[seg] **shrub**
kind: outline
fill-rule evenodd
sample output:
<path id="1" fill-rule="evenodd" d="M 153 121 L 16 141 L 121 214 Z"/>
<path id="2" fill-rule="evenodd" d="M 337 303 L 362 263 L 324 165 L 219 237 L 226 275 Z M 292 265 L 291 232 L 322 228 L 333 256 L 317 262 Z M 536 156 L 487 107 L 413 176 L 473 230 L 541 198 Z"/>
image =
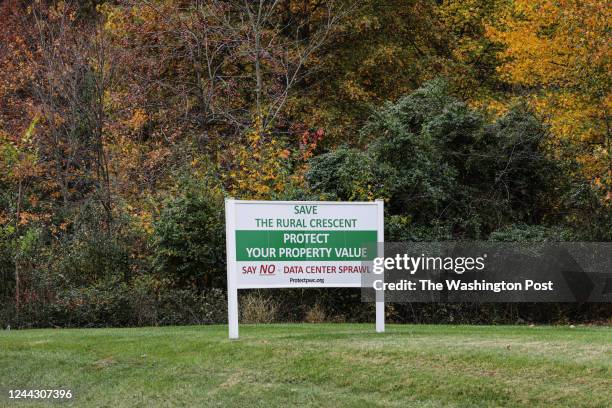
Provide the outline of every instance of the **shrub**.
<path id="1" fill-rule="evenodd" d="M 81 287 L 114 278 L 123 281 L 128 280 L 133 272 L 137 267 L 137 259 L 132 255 L 132 251 L 137 245 L 137 241 L 143 240 L 132 227 L 132 219 L 127 213 L 117 210 L 113 221 L 110 225 L 106 225 L 102 222 L 104 209 L 92 203 L 87 203 L 75 211 L 73 222 L 65 233 L 59 235 L 47 245 L 49 269 L 51 273 L 49 277 L 51 283 L 55 289 Z"/>
<path id="2" fill-rule="evenodd" d="M 558 194 L 551 186 L 565 186 L 556 179 L 564 175 L 557 163 L 546 156 L 544 146 L 548 134 L 545 127 L 533 114 L 521 107 L 516 107 L 500 118 L 488 123 L 482 115 L 449 95 L 443 82 L 434 80 L 413 93 L 383 107 L 375 112 L 361 132 L 361 138 L 368 144 L 364 150 L 341 148 L 314 158 L 306 175 L 308 185 L 321 194 L 341 199 L 386 198 L 386 214 L 399 217 L 391 228 L 392 236 L 405 239 L 448 237 L 455 239 L 485 239 L 492 231 L 511 223 L 537 224 L 543 222 L 543 215 L 553 213 L 558 203 Z M 399 222 L 407 232 L 398 229 Z"/>
<path id="3" fill-rule="evenodd" d="M 272 297 L 266 296 L 258 292 L 254 292 L 246 295 L 240 299 L 240 309 L 241 319 L 243 323 L 273 323 L 277 318 L 279 308 L 278 304 Z"/>
<path id="4" fill-rule="evenodd" d="M 541 242 L 548 241 L 557 242 L 572 241 L 576 239 L 575 235 L 570 229 L 557 226 L 552 226 L 516 224 L 495 231 L 491 234 L 489 239 L 492 241 L 511 242 Z"/>
<path id="5" fill-rule="evenodd" d="M 319 156 L 312 159 L 309 171 L 305 175 L 310 188 L 314 190 L 333 194 L 333 198 L 344 200 L 366 200 L 370 198 L 369 193 L 372 187 L 373 177 L 370 157 L 364 153 L 356 149 L 346 148 L 340 148 L 329 153 Z"/>
<path id="6" fill-rule="evenodd" d="M 317 303 L 313 306 L 306 312 L 305 321 L 309 323 L 321 323 L 326 320 L 327 316 L 325 309 L 321 304 Z"/>
<path id="7" fill-rule="evenodd" d="M 194 286 L 200 289 L 225 286 L 225 246 L 223 197 L 218 187 L 192 178 L 182 180 L 178 195 L 166 201 L 161 212 L 153 224 L 154 268 L 160 275 L 172 277 L 179 288 Z"/>
<path id="8" fill-rule="evenodd" d="M 68 289 L 59 293 L 52 300 L 37 298 L 23 304 L 17 315 L 13 303 L 4 304 L 0 311 L 0 324 L 3 328 L 9 325 L 14 328 L 53 327 L 118 327 L 223 323 L 227 321 L 226 295 L 219 289 L 211 289 L 203 291 L 170 288 L 150 277 L 144 276 L 134 279 L 130 284 L 111 280 L 86 287 Z"/>

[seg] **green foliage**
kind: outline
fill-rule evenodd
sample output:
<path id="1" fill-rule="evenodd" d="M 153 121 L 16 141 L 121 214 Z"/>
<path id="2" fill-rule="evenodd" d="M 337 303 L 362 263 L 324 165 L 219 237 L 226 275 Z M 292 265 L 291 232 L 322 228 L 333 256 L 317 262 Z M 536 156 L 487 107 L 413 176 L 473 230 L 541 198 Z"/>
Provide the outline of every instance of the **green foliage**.
<path id="1" fill-rule="evenodd" d="M 0 225 L 0 283 L 0 302 L 5 299 L 10 298 L 14 293 L 14 260 L 12 255 L 13 253 L 11 246 L 11 238 L 13 235 L 12 226 L 7 225 L 5 226 Z"/>
<path id="2" fill-rule="evenodd" d="M 58 243 L 52 246 L 53 253 L 50 255 L 54 271 L 53 277 L 69 287 L 80 287 L 114 278 L 129 279 L 135 267 L 134 260 L 131 256 L 131 251 L 137 239 L 130 225 L 130 219 L 124 214 L 118 214 L 112 226 L 105 226 L 101 221 L 104 216 L 104 209 L 100 206 L 89 203 L 80 208 L 73 224 L 69 230 L 62 234 Z"/>
<path id="3" fill-rule="evenodd" d="M 211 289 L 203 291 L 188 289 L 174 289 L 163 282 L 158 281 L 147 275 L 142 275 L 128 282 L 113 278 L 83 287 L 66 288 L 57 293 L 53 301 L 36 298 L 22 305 L 18 314 L 9 303 L 0 312 L 0 324 L 3 328 L 9 325 L 15 328 L 46 327 L 105 327 L 204 324 L 225 322 L 227 314 L 225 293 L 219 289 Z"/>
<path id="4" fill-rule="evenodd" d="M 536 223 L 542 221 L 542 214 L 548 210 L 553 200 L 550 189 L 559 173 L 557 164 L 545 155 L 543 144 L 547 136 L 545 128 L 531 113 L 519 107 L 491 123 L 487 123 L 484 117 L 463 103 L 450 96 L 445 82 L 439 80 L 428 83 L 413 93 L 385 106 L 376 112 L 362 130 L 362 139 L 368 143 L 365 151 L 341 149 L 314 158 L 306 178 L 311 188 L 336 197 L 346 199 L 362 197 L 360 188 L 367 183 L 370 195 L 386 198 L 388 214 L 403 217 L 392 220 L 393 235 L 406 239 L 450 237 L 478 239 L 509 223 L 518 222 Z M 399 232 L 398 222 L 411 232 Z"/>
<path id="5" fill-rule="evenodd" d="M 511 225 L 505 228 L 493 232 L 489 238 L 491 241 L 512 242 L 540 242 L 551 241 L 555 242 L 572 241 L 577 240 L 574 232 L 567 228 L 559 227 L 549 227 L 538 225 L 531 225 L 519 224 L 517 225 Z"/>
<path id="6" fill-rule="evenodd" d="M 450 226 L 442 222 L 438 221 L 426 226 L 413 223 L 410 215 L 387 215 L 385 218 L 385 236 L 387 241 L 392 242 L 419 242 L 446 241 L 454 239 L 451 231 Z"/>
<path id="7" fill-rule="evenodd" d="M 367 154 L 356 149 L 341 147 L 329 153 L 316 157 L 311 160 L 311 165 L 306 177 L 309 187 L 314 190 L 333 194 L 333 197 L 342 200 L 364 200 L 368 199 L 367 193 L 372 181 L 372 168 L 373 162 Z"/>
<path id="8" fill-rule="evenodd" d="M 224 286 L 225 276 L 222 272 L 225 266 L 223 197 L 220 190 L 212 183 L 203 182 L 192 178 L 185 178 L 180 185 L 176 196 L 165 201 L 162 210 L 153 224 L 154 229 L 153 238 L 154 259 L 153 264 L 157 273 L 175 279 L 177 284 L 203 288 Z"/>
<path id="9" fill-rule="evenodd" d="M 571 181 L 568 189 L 560 192 L 561 197 L 560 202 L 563 209 L 563 218 L 566 224 L 574 226 L 577 240 L 590 241 L 608 242 L 612 241 L 612 203 L 605 198 L 606 191 L 580 179 Z"/>
<path id="10" fill-rule="evenodd" d="M 59 324 L 78 327 L 131 326 L 178 324 L 194 323 L 198 324 L 224 321 L 226 316 L 225 311 L 226 298 L 221 290 L 200 291 L 171 289 L 147 275 L 136 278 L 129 283 L 110 280 L 81 289 L 69 290 L 62 293 L 50 309 L 49 318 L 56 320 Z"/>
<path id="11" fill-rule="evenodd" d="M 463 239 L 612 241 L 609 110 L 608 5 L 599 0 L 560 5 L 553 1 L 428 0 L 298 1 L 259 2 L 166 0 L 149 2 L 86 0 L 79 2 L 18 1 L 0 2 L 0 32 L 0 300 L 0 320 L 20 326 L 168 324 L 219 321 L 224 304 L 216 290 L 225 286 L 223 196 L 280 200 L 386 200 L 386 238 L 392 241 L 429 241 Z M 553 321 L 589 316 L 579 308 L 440 305 L 395 307 L 392 320 L 438 322 L 517 322 L 519 317 Z M 340 289 L 269 293 L 279 305 L 279 320 L 300 320 L 312 309 L 348 320 L 372 319 L 372 307 L 360 304 L 355 291 Z M 248 15 L 264 17 L 254 25 Z"/>

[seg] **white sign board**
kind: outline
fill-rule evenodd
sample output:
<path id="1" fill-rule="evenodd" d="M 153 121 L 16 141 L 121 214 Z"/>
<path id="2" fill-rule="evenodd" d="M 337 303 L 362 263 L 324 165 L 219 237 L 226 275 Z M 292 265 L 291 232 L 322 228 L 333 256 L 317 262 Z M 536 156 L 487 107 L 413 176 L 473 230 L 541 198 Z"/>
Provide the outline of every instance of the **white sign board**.
<path id="1" fill-rule="evenodd" d="M 275 201 L 245 201 L 226 199 L 226 222 L 228 303 L 229 330 L 230 338 L 238 338 L 238 311 L 237 290 L 250 288 L 361 287 L 364 274 L 372 274 L 371 268 L 364 263 L 377 257 L 378 243 L 384 242 L 384 216 L 383 201 L 369 202 L 297 202 Z M 381 294 L 377 292 L 376 313 L 377 331 L 384 332 L 384 304 Z"/>

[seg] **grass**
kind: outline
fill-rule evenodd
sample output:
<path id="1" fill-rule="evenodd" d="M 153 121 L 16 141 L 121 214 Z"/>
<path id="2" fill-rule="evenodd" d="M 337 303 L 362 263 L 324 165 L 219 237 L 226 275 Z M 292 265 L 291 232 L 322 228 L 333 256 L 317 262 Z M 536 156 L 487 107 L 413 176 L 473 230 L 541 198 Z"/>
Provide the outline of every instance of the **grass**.
<path id="1" fill-rule="evenodd" d="M 182 406 L 257 407 L 261 406 L 402 407 L 552 407 L 612 407 L 612 329 L 604 327 L 546 327 L 389 325 L 385 334 L 375 334 L 373 325 L 335 324 L 279 324 L 275 325 L 241 325 L 241 340 L 229 341 L 225 326 L 162 327 L 158 328 L 0 331 L 0 406 L 44 406 L 44 402 L 8 400 L 8 389 L 64 388 L 73 390 L 74 400 L 62 403 L 47 403 L 56 406 L 118 407 L 137 406 Z"/>

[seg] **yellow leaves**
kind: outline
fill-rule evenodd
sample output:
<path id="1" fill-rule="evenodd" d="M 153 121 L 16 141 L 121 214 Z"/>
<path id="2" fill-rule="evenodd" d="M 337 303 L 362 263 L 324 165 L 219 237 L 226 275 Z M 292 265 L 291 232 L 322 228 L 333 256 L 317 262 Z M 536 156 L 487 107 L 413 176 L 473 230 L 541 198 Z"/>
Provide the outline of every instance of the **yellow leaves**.
<path id="1" fill-rule="evenodd" d="M 513 99 L 507 100 L 500 100 L 496 98 L 490 97 L 486 97 L 469 102 L 469 105 L 474 108 L 478 110 L 485 111 L 486 113 L 495 117 L 499 117 L 507 113 L 509 109 L 515 102 Z"/>
<path id="2" fill-rule="evenodd" d="M 103 3 L 96 7 L 98 12 L 102 15 L 104 19 L 104 23 L 103 28 L 107 33 L 112 34 L 119 34 L 123 27 L 123 14 L 120 8 L 113 6 L 108 3 Z"/>
<path id="3" fill-rule="evenodd" d="M 381 25 L 380 18 L 376 16 L 372 15 L 363 15 L 358 18 L 354 23 L 352 28 L 358 32 L 365 32 L 369 30 L 374 30 L 379 29 Z"/>
<path id="4" fill-rule="evenodd" d="M 400 46 L 391 44 L 383 44 L 376 48 L 376 49 L 371 56 L 363 61 L 363 65 L 372 68 L 377 66 L 380 64 L 396 64 L 400 67 L 404 67 L 404 62 L 401 58 L 402 49 Z"/>
<path id="5" fill-rule="evenodd" d="M 224 158 L 229 169 L 221 176 L 229 191 L 234 197 L 268 199 L 274 193 L 281 193 L 290 182 L 287 162 L 292 152 L 276 139 L 268 132 L 262 129 L 261 120 L 255 119 L 252 128 L 248 130 L 244 136 L 244 143 L 231 145 Z"/>
<path id="6" fill-rule="evenodd" d="M 447 1 L 435 10 L 442 18 L 442 19 L 455 29 L 467 31 L 474 20 L 480 20 L 482 12 L 480 12 L 482 1 L 480 0 L 463 0 L 461 1 Z"/>
<path id="7" fill-rule="evenodd" d="M 22 142 L 27 144 L 31 143 L 35 128 L 38 123 L 40 119 L 40 115 L 35 115 L 35 116 L 26 130 L 22 138 Z"/>
<path id="8" fill-rule="evenodd" d="M 255 148 L 259 143 L 263 135 L 269 135 L 269 133 L 266 133 L 263 128 L 263 122 L 261 117 L 257 116 L 254 121 L 252 128 L 248 130 L 246 134 L 246 138 L 251 147 Z"/>
<path id="9" fill-rule="evenodd" d="M 143 210 L 136 213 L 136 217 L 139 221 L 140 225 L 145 232 L 150 235 L 153 234 L 154 230 L 153 223 L 153 216 L 151 212 Z"/>
<path id="10" fill-rule="evenodd" d="M 21 139 L 16 141 L 9 140 L 8 137 L 0 133 L 0 180 L 4 179 L 8 181 L 16 183 L 25 179 L 39 175 L 42 171 L 39 166 L 37 151 L 32 145 L 32 137 L 35 125 L 38 121 L 38 117 L 35 117 Z"/>
<path id="11" fill-rule="evenodd" d="M 146 112 L 142 109 L 136 108 L 133 113 L 130 119 L 126 123 L 129 128 L 137 132 L 141 130 L 146 123 L 148 119 Z"/>
<path id="12" fill-rule="evenodd" d="M 360 84 L 353 80 L 348 79 L 344 81 L 343 80 L 341 85 L 344 92 L 351 100 L 356 101 L 367 101 L 371 99 L 374 93 L 366 91 Z"/>
<path id="13" fill-rule="evenodd" d="M 612 10 L 606 0 L 570 0 L 561 2 L 550 0 L 514 0 L 496 24 L 487 27 L 486 34 L 490 39 L 505 46 L 499 55 L 504 63 L 498 67 L 498 73 L 509 83 L 530 87 L 529 101 L 532 107 L 549 123 L 551 130 L 565 149 L 570 146 L 578 162 L 582 164 L 587 178 L 594 180 L 603 175 L 610 169 L 609 147 L 605 147 L 608 130 L 606 120 L 610 115 L 610 73 L 612 69 L 609 28 L 612 23 Z"/>
<path id="14" fill-rule="evenodd" d="M 605 132 L 605 120 L 594 120 L 601 112 L 600 108 L 592 104 L 590 99 L 578 93 L 567 91 L 562 92 L 558 91 L 554 92 L 550 91 L 545 93 L 532 96 L 531 105 L 534 110 L 547 120 L 554 135 L 561 141 L 566 141 L 578 146 L 589 146 L 585 154 L 595 161 L 602 155 L 597 153 L 597 145 L 603 142 L 602 138 Z M 579 157 L 579 161 L 585 161 Z"/>
<path id="15" fill-rule="evenodd" d="M 261 139 L 261 136 L 258 134 L 254 132 L 253 133 L 249 138 L 249 142 L 252 147 L 256 147 L 259 143 Z"/>
<path id="16" fill-rule="evenodd" d="M 504 78 L 513 83 L 529 85 L 579 85 L 587 79 L 585 75 L 593 74 L 604 69 L 604 65 L 609 64 L 609 58 L 601 56 L 609 56 L 609 27 L 612 20 L 612 15 L 609 9 L 603 13 L 592 12 L 601 8 L 605 0 L 570 1 L 563 7 L 554 0 L 515 0 L 495 26 L 487 26 L 486 34 L 491 39 L 504 45 L 506 49 L 499 54 L 506 62 L 498 69 Z"/>

